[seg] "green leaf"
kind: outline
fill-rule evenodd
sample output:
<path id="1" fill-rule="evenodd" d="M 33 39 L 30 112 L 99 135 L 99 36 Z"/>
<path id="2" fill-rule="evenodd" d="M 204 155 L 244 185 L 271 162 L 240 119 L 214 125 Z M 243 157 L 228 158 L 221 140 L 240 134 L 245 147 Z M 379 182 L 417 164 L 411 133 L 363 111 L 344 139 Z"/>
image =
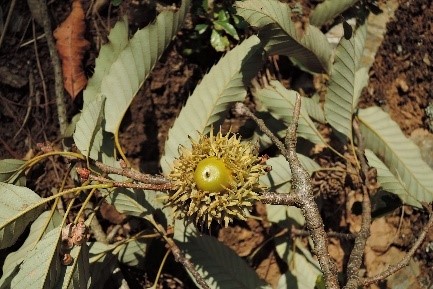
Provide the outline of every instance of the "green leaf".
<path id="1" fill-rule="evenodd" d="M 74 137 L 74 141 L 78 148 L 86 157 L 90 157 L 91 159 L 98 160 L 99 156 L 99 152 L 101 148 L 103 140 L 103 136 L 102 131 L 101 124 L 103 117 L 103 111 L 105 99 L 103 96 L 101 98 L 97 98 L 84 107 L 79 120 L 77 123 L 75 132 L 73 136 Z"/>
<path id="2" fill-rule="evenodd" d="M 207 24 L 198 24 L 195 26 L 195 30 L 200 34 L 203 34 L 207 29 L 210 26 Z"/>
<path id="3" fill-rule="evenodd" d="M 169 11 L 165 11 L 159 14 L 155 22 L 136 32 L 134 36 L 117 56 L 110 66 L 109 71 L 103 78 L 101 84 L 101 93 L 106 96 L 105 111 L 106 121 L 105 130 L 112 133 L 117 134 L 121 122 L 134 97 L 150 73 L 156 63 L 181 26 L 189 6 L 189 0 L 185 0 L 179 10 L 175 13 Z"/>
<path id="4" fill-rule="evenodd" d="M 245 1 L 236 1 L 237 13 L 253 26 L 260 28 L 259 36 L 266 44 L 265 49 L 271 54 L 287 55 L 297 64 L 306 69 L 315 72 L 329 72 L 331 63 L 332 50 L 325 35 L 318 29 L 311 25 L 306 25 L 305 31 L 301 31 L 291 19 L 291 9 L 287 3 L 283 3 L 277 0 L 270 0 L 266 1 L 260 0 L 249 0 Z"/>
<path id="5" fill-rule="evenodd" d="M 0 183 L 0 195 L 4 196 L 0 199 L 0 249 L 6 248 L 14 244 L 17 239 L 27 226 L 31 222 L 37 218 L 42 213 L 43 209 L 39 202 L 42 200 L 38 195 L 31 190 L 25 187 L 21 187 L 10 184 Z"/>
<path id="6" fill-rule="evenodd" d="M 212 47 L 214 47 L 215 50 L 221 52 L 226 51 L 230 44 L 228 39 L 226 36 L 219 34 L 221 33 L 214 29 L 213 29 L 211 34 L 211 38 L 210 40 Z"/>
<path id="7" fill-rule="evenodd" d="M 293 117 L 294 108 L 297 92 L 292 90 L 287 90 L 279 81 L 271 81 L 270 85 L 255 92 L 255 94 L 267 109 L 275 118 L 283 120 L 287 126 L 290 123 Z M 307 139 L 314 143 L 321 144 L 327 143 L 317 129 L 315 124 L 311 119 L 304 103 L 305 98 L 302 98 L 301 103 L 301 109 L 298 127 L 298 135 Z"/>
<path id="8" fill-rule="evenodd" d="M 120 250 L 118 254 L 117 254 L 119 262 L 129 266 L 139 266 L 143 265 L 147 250 L 148 242 L 141 240 L 132 240 L 132 241 L 125 243 L 119 247 Z"/>
<path id="9" fill-rule="evenodd" d="M 325 99 L 324 109 L 326 118 L 331 126 L 351 140 L 352 140 L 352 119 L 358 98 L 361 91 L 356 85 L 356 75 L 363 52 L 366 36 L 366 24 L 357 29 L 350 40 L 342 38 L 336 50 L 335 61 L 332 69 L 330 81 Z"/>
<path id="10" fill-rule="evenodd" d="M 381 157 L 384 163 L 397 180 L 404 188 L 407 195 L 396 186 L 396 190 L 399 194 L 402 200 L 413 206 L 421 207 L 421 202 L 431 203 L 433 199 L 433 171 L 423 160 L 418 147 L 410 140 L 406 138 L 397 124 L 391 119 L 389 115 L 377 107 L 372 107 L 359 110 L 359 116 L 361 132 L 365 140 L 366 148 L 370 149 L 377 155 Z M 393 186 L 396 182 L 391 181 Z"/>
<path id="11" fill-rule="evenodd" d="M 86 288 L 90 277 L 89 264 L 89 249 L 85 243 L 81 246 L 74 246 L 70 253 L 74 261 L 71 265 L 62 267 L 62 277 L 56 285 L 55 289 L 59 289 L 61 288 L 65 289 Z"/>
<path id="12" fill-rule="evenodd" d="M 234 39 L 239 40 L 239 37 L 237 32 L 234 26 L 228 22 L 227 23 L 227 19 L 226 21 L 214 21 L 214 23 L 216 26 L 218 25 L 228 34 L 234 38 Z"/>
<path id="13" fill-rule="evenodd" d="M 317 5 L 313 10 L 310 15 L 310 24 L 320 27 L 324 24 L 331 20 L 332 20 L 360 0 L 341 0 L 337 1 L 333 0 L 326 0 Z"/>
<path id="14" fill-rule="evenodd" d="M 192 140 L 197 140 L 200 133 L 204 134 L 208 133 L 212 124 L 216 130 L 222 122 L 231 104 L 238 101 L 243 101 L 247 93 L 245 85 L 257 72 L 262 63 L 261 54 L 262 50 L 259 39 L 255 36 L 251 36 L 226 54 L 204 77 L 201 82 L 195 89 L 193 93 L 188 99 L 185 106 L 181 111 L 173 126 L 169 131 L 168 138 L 165 144 L 165 150 L 164 155 L 161 160 L 161 166 L 164 173 L 169 173 L 172 164 L 175 158 L 179 156 L 178 147 L 181 145 L 190 149 L 191 145 L 190 136 Z"/>
<path id="15" fill-rule="evenodd" d="M 2 277 L 0 281 L 0 289 L 3 286 L 9 287 L 7 279 L 10 279 L 9 282 L 17 272 L 18 267 L 27 257 L 29 252 L 35 247 L 42 237 L 52 230 L 62 225 L 62 219 L 59 213 L 55 210 L 52 215 L 50 211 L 45 211 L 35 220 L 31 226 L 29 235 L 28 236 L 20 248 L 16 251 L 9 254 L 6 258 L 3 267 L 3 273 Z"/>
<path id="16" fill-rule="evenodd" d="M 26 162 L 21 160 L 15 159 L 2 159 L 4 160 L 0 160 L 0 182 L 10 182 L 10 181 L 14 182 L 14 180 L 13 176 L 17 177 L 22 171 L 23 166 Z"/>
<path id="17" fill-rule="evenodd" d="M 128 43 L 128 25 L 126 21 L 118 21 L 110 32 L 108 36 L 109 42 L 101 47 L 99 54 L 95 61 L 95 68 L 94 73 L 88 81 L 86 88 L 83 92 L 84 107 L 95 99 L 100 94 L 101 90 L 101 85 L 103 78 L 110 72 L 110 68 L 119 56 L 121 52 L 126 46 Z"/>
<path id="18" fill-rule="evenodd" d="M 199 237 L 192 237 L 188 238 L 188 242 L 179 244 L 181 249 L 184 250 L 187 256 L 195 266 L 195 268 L 204 279 L 210 288 L 222 288 L 226 289 L 233 288 L 272 288 L 258 277 L 254 270 L 247 265 L 237 254 L 213 237 L 204 235 Z"/>
<path id="19" fill-rule="evenodd" d="M 17 275 L 11 280 L 11 288 L 51 289 L 57 282 L 62 269 L 59 242 L 62 227 L 58 227 L 50 231 L 44 236 L 34 249 L 30 251 L 24 260 Z"/>

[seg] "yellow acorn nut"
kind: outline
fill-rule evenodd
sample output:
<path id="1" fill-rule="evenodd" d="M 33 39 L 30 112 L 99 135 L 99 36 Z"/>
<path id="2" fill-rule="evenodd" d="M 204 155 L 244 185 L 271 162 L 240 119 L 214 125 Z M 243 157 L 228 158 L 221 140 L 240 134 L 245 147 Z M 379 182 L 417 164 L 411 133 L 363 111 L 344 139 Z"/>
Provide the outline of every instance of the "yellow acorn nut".
<path id="1" fill-rule="evenodd" d="M 214 192 L 218 192 L 222 191 L 229 186 L 232 179 L 232 172 L 228 169 L 223 161 L 215 157 L 209 157 L 199 162 L 194 172 L 194 180 L 197 185 L 197 188 L 203 191 Z"/>

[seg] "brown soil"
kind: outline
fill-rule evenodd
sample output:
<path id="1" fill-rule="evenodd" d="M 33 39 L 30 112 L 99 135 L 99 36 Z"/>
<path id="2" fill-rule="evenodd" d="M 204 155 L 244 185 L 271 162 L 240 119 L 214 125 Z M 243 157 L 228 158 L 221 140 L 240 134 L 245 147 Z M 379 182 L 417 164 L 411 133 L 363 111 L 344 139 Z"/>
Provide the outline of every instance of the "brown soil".
<path id="1" fill-rule="evenodd" d="M 53 72 L 46 43 L 43 39 L 37 41 L 37 57 L 33 43 L 24 44 L 33 38 L 31 17 L 25 1 L 17 1 L 14 17 L 20 20 L 10 27 L 0 50 L 0 155 L 0 159 L 11 158 L 20 159 L 33 156 L 37 151 L 37 143 L 50 142 L 60 147 L 53 83 Z M 361 99 L 361 108 L 377 104 L 388 111 L 408 137 L 417 129 L 428 129 L 430 120 L 424 111 L 433 100 L 433 3 L 429 0 L 409 1 L 402 1 L 393 21 L 388 24 L 384 41 L 377 53 L 371 72 L 370 82 Z M 201 77 L 217 59 L 218 54 L 205 52 L 199 57 L 186 57 L 181 52 L 189 30 L 185 29 L 168 49 L 135 99 L 121 126 L 121 143 L 133 165 L 146 172 L 157 173 L 160 169 L 158 163 L 168 131 L 180 109 Z M 365 256 L 365 266 L 370 275 L 380 271 L 388 264 L 400 259 L 413 243 L 426 218 L 425 214 L 409 208 L 397 210 L 386 218 L 379 218 L 374 221 Z M 281 274 L 286 268 L 275 251 L 273 242 L 266 242 L 275 235 L 276 228 L 266 221 L 251 220 L 239 222 L 226 229 L 216 229 L 214 234 L 253 266 L 260 276 L 275 287 Z M 327 182 L 327 194 L 323 201 L 323 216 L 330 229 L 343 232 L 355 232 L 360 220 L 350 214 L 353 204 L 358 200 L 357 193 L 342 175 L 316 176 L 318 183 Z M 405 288 L 429 288 L 433 282 L 433 271 L 428 269 L 433 266 L 433 232 L 430 232 L 423 246 L 419 249 L 415 259 L 409 266 L 383 284 L 381 288 L 394 288 L 404 280 Z M 53 160 L 44 167 L 40 167 L 31 174 L 29 181 L 32 188 L 43 195 L 51 194 L 53 184 L 60 184 L 65 172 L 60 160 Z M 195 288 L 180 266 L 171 259 L 165 268 L 160 288 Z M 145 272 L 131 268 L 122 268 L 131 288 L 144 288 L 152 282 L 156 272 Z M 95 27 L 99 27 L 105 35 L 101 22 L 89 19 L 87 37 L 93 43 L 87 62 L 90 69 L 101 39 Z M 340 268 L 344 267 L 351 242 L 332 239 L 330 249 Z M 51 6 L 54 26 L 62 21 L 68 13 L 70 5 L 56 0 Z M 68 114 L 70 118 L 80 110 L 81 102 L 79 97 L 75 102 L 67 98 Z M 340 166 L 337 160 L 321 156 L 319 161 L 325 166 Z M 163 244 L 156 244 L 155 248 L 155 260 L 161 260 L 165 250 Z M 254 214 L 266 220 L 265 206 L 257 205 Z M 1 4 L 2 11 L 8 11 L 9 0 Z M 44 32 L 37 24 L 34 35 L 39 36 Z M 110 16 L 113 24 L 118 12 L 115 8 Z M 100 15 L 105 19 L 108 11 L 103 10 Z M 127 7 L 129 1 L 124 1 L 123 8 Z M 431 150 L 427 154 L 433 154 Z"/>

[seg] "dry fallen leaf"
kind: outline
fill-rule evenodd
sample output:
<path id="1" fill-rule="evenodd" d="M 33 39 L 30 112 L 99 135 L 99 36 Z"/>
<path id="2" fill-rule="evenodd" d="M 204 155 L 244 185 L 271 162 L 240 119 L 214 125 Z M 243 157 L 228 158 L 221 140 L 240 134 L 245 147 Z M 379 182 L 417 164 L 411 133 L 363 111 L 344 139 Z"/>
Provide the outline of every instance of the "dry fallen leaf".
<path id="1" fill-rule="evenodd" d="M 85 14 L 81 3 L 79 0 L 75 0 L 72 5 L 72 9 L 70 15 L 65 20 L 54 32 L 54 36 L 56 40 L 56 45 L 59 55 L 62 60 L 62 66 L 64 81 L 64 86 L 73 99 L 87 85 L 87 80 L 82 66 L 82 62 L 85 52 L 90 46 L 90 42 L 84 38 L 84 33 L 86 28 L 85 23 Z"/>

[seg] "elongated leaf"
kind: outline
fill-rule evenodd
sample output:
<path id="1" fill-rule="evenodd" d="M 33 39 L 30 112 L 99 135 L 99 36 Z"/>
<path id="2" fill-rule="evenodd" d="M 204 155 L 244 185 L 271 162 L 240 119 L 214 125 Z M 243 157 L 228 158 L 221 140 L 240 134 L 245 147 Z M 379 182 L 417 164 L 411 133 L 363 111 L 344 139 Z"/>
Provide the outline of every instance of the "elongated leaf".
<path id="1" fill-rule="evenodd" d="M 108 37 L 109 42 L 101 47 L 99 54 L 95 61 L 95 68 L 94 73 L 88 81 L 87 86 L 83 93 L 84 107 L 97 98 L 101 91 L 101 84 L 102 80 L 109 72 L 110 68 L 121 52 L 125 48 L 128 43 L 128 25 L 126 21 L 118 21 L 111 31 Z"/>
<path id="2" fill-rule="evenodd" d="M 301 31 L 291 19 L 291 10 L 288 4 L 275 0 L 270 0 L 266 1 L 260 0 L 249 0 L 236 2 L 237 13 L 245 19 L 251 25 L 260 28 L 259 36 L 266 45 L 265 49 L 271 54 L 280 54 L 289 56 L 295 63 L 313 72 L 329 72 L 332 54 L 332 50 L 324 34 L 318 29 L 310 24 L 306 26 L 305 31 Z"/>
<path id="3" fill-rule="evenodd" d="M 256 95 L 262 103 L 275 118 L 283 120 L 287 125 L 292 121 L 297 92 L 295 91 L 285 89 L 281 83 L 277 81 L 271 81 L 269 86 L 268 86 L 255 92 Z M 297 132 L 299 136 L 301 136 L 309 140 L 314 143 L 321 144 L 327 143 L 317 129 L 315 124 L 311 119 L 302 100 L 301 103 L 301 109 Z"/>
<path id="4" fill-rule="evenodd" d="M 84 107 L 79 120 L 77 123 L 75 132 L 73 136 L 75 143 L 82 154 L 95 160 L 98 160 L 100 148 L 101 148 L 103 139 L 101 124 L 103 116 L 103 111 L 105 99 L 104 97 L 99 97 L 101 98 L 97 98 Z"/>
<path id="5" fill-rule="evenodd" d="M 405 197 L 401 194 L 398 195 L 409 204 L 419 207 L 421 202 L 431 203 L 433 199 L 433 171 L 423 160 L 418 147 L 410 140 L 406 138 L 396 123 L 391 119 L 389 115 L 376 106 L 359 110 L 359 118 L 361 125 L 361 130 L 367 148 L 371 149 L 374 153 L 382 158 L 384 163 L 404 187 L 408 195 Z"/>
<path id="6" fill-rule="evenodd" d="M 308 98 L 303 98 L 302 100 L 302 104 L 304 105 L 307 112 L 310 117 L 319 122 L 324 124 L 326 121 L 324 111 L 320 103 L 320 95 L 316 94 L 312 96 L 314 97 Z"/>
<path id="7" fill-rule="evenodd" d="M 57 283 L 61 270 L 61 258 L 59 250 L 60 248 L 59 243 L 61 231 L 61 227 L 57 227 L 46 234 L 42 240 L 38 243 L 34 249 L 30 251 L 24 260 L 17 275 L 13 279 L 11 283 L 11 288 L 51 289 Z"/>
<path id="8" fill-rule="evenodd" d="M 408 194 L 404 186 L 404 182 L 399 178 L 395 177 L 391 172 L 389 168 L 370 150 L 365 150 L 365 154 L 367 158 L 369 165 L 377 169 L 377 179 L 382 188 L 387 191 L 395 194 L 399 196 L 403 203 L 408 204 L 414 206 L 420 206 L 421 204 L 415 198 Z"/>
<path id="9" fill-rule="evenodd" d="M 341 0 L 337 1 L 333 0 L 326 0 L 317 5 L 313 10 L 310 15 L 310 24 L 320 27 L 324 24 L 333 19 L 340 14 L 360 0 Z"/>
<path id="10" fill-rule="evenodd" d="M 338 131 L 343 134 L 351 140 L 352 138 L 352 118 L 354 113 L 355 105 L 361 91 L 356 85 L 356 80 L 355 76 L 357 71 L 364 47 L 366 35 L 366 25 L 362 25 L 355 32 L 350 40 L 342 38 L 336 50 L 335 61 L 332 69 L 330 82 L 326 96 L 324 109 L 326 118 L 330 124 Z"/>
<path id="11" fill-rule="evenodd" d="M 112 252 L 116 245 L 110 245 L 99 242 L 88 242 L 89 249 L 90 263 L 90 273 L 89 288 L 104 288 L 104 285 L 109 277 L 113 274 L 113 269 L 117 266 L 118 262 L 116 256 Z"/>
<path id="12" fill-rule="evenodd" d="M 271 158 L 265 163 L 273 168 L 269 173 L 264 176 L 260 177 L 260 182 L 269 187 L 270 190 L 282 193 L 289 193 L 291 184 L 291 172 L 290 168 L 289 163 L 282 155 Z M 303 155 L 298 154 L 298 158 L 303 166 L 310 174 L 315 171 L 320 170 L 320 166 L 313 160 Z"/>
<path id="13" fill-rule="evenodd" d="M 173 161 L 178 155 L 178 149 L 179 145 L 190 147 L 190 138 L 197 141 L 199 133 L 205 134 L 209 132 L 211 125 L 218 129 L 230 105 L 235 102 L 244 100 L 247 92 L 244 84 L 248 82 L 257 72 L 262 63 L 261 56 L 262 49 L 260 45 L 260 40 L 255 36 L 251 36 L 225 55 L 205 76 L 189 98 L 185 106 L 181 111 L 173 126 L 170 130 L 168 135 L 168 139 L 165 144 L 165 150 L 164 155 L 161 160 L 161 165 L 165 173 L 169 173 Z"/>
<path id="14" fill-rule="evenodd" d="M 158 209 L 162 209 L 163 205 L 163 202 L 157 198 L 157 191 L 136 190 L 121 188 L 117 188 L 111 193 L 107 196 L 106 200 L 111 204 L 115 206 L 118 211 L 125 214 L 144 218 L 152 214 Z"/>
<path id="15" fill-rule="evenodd" d="M 0 280 L 0 288 L 4 288 L 2 286 L 8 287 L 9 285 L 7 279 L 11 280 L 13 278 L 12 274 L 16 274 L 18 267 L 24 259 L 28 257 L 28 252 L 35 248 L 37 244 L 44 235 L 50 231 L 60 226 L 62 222 L 62 218 L 56 210 L 52 215 L 50 211 L 45 211 L 35 220 L 31 226 L 29 235 L 28 236 L 21 247 L 16 251 L 11 253 L 7 256 L 3 266 L 3 274 Z"/>
<path id="16" fill-rule="evenodd" d="M 120 262 L 129 266 L 136 266 L 143 265 L 144 259 L 146 255 L 147 251 L 148 244 L 149 243 L 142 240 L 133 240 L 131 241 L 126 243 L 122 245 L 118 254 L 117 255 L 119 262 Z"/>
<path id="17" fill-rule="evenodd" d="M 16 159 L 3 159 L 5 160 L 0 160 L 0 182 L 3 182 L 20 186 L 25 186 L 26 184 L 26 177 L 24 173 L 25 165 L 24 167 L 25 161 L 20 160 Z"/>
<path id="18" fill-rule="evenodd" d="M 74 289 L 87 288 L 88 281 L 90 277 L 89 266 L 89 250 L 86 243 L 81 246 L 76 246 L 72 249 L 70 253 L 74 261 L 71 265 L 62 267 L 62 272 L 61 277 L 55 287 L 57 289 L 63 288 L 64 289 Z"/>
<path id="19" fill-rule="evenodd" d="M 270 222 L 273 222 L 278 224 L 282 227 L 286 228 L 291 226 L 295 224 L 302 227 L 305 223 L 305 219 L 302 212 L 299 208 L 293 206 L 271 205 L 267 204 L 266 207 L 267 217 Z"/>
<path id="20" fill-rule="evenodd" d="M 25 161 L 20 160 L 16 159 L 2 159 L 4 160 L 0 160 L 0 182 L 8 182 L 11 177 L 16 173 L 18 172 L 25 162 Z"/>
<path id="21" fill-rule="evenodd" d="M 280 289 L 292 288 L 307 289 L 311 289 L 315 288 L 316 279 L 321 273 L 318 262 L 312 257 L 310 252 L 304 248 L 296 241 L 295 250 L 292 250 L 293 246 L 286 241 L 277 246 L 277 252 L 289 266 L 288 272 L 281 276 L 277 288 Z"/>
<path id="22" fill-rule="evenodd" d="M 278 157 L 271 158 L 267 161 L 267 165 L 271 165 L 272 169 L 268 174 L 260 178 L 261 183 L 262 183 L 269 187 L 271 191 L 275 191 L 281 193 L 290 193 L 291 187 L 291 173 L 289 164 L 283 156 L 276 156 Z M 299 225 L 303 225 L 305 221 L 301 212 L 298 208 L 294 207 L 275 205 L 266 205 L 268 218 L 271 222 L 279 223 L 281 222 L 285 223 L 292 219 Z M 298 157 L 304 167 L 311 173 L 320 169 L 319 165 L 311 159 L 298 153 Z"/>
<path id="23" fill-rule="evenodd" d="M 106 120 L 105 130 L 116 134 L 124 115 L 132 100 L 162 54 L 177 32 L 184 20 L 190 1 L 184 0 L 182 5 L 176 13 L 165 11 L 158 15 L 156 21 L 152 24 L 138 31 L 119 54 L 117 58 L 112 64 L 107 75 L 102 79 L 101 88 L 102 94 L 106 96 L 105 110 Z"/>
<path id="24" fill-rule="evenodd" d="M 272 288 L 258 277 L 256 273 L 234 252 L 214 238 L 209 236 L 201 236 L 199 237 L 190 237 L 188 242 L 179 244 L 181 248 L 185 251 L 199 273 L 204 279 L 210 288 L 221 288 L 225 289 L 238 288 L 243 288 L 247 289 L 254 288 Z"/>
<path id="25" fill-rule="evenodd" d="M 38 217 L 43 210 L 43 207 L 39 205 L 38 201 L 42 200 L 38 195 L 31 190 L 25 187 L 21 187 L 10 184 L 0 183 L 0 194 L 2 197 L 0 200 L 0 249 L 6 248 L 14 244 L 27 225 Z"/>

